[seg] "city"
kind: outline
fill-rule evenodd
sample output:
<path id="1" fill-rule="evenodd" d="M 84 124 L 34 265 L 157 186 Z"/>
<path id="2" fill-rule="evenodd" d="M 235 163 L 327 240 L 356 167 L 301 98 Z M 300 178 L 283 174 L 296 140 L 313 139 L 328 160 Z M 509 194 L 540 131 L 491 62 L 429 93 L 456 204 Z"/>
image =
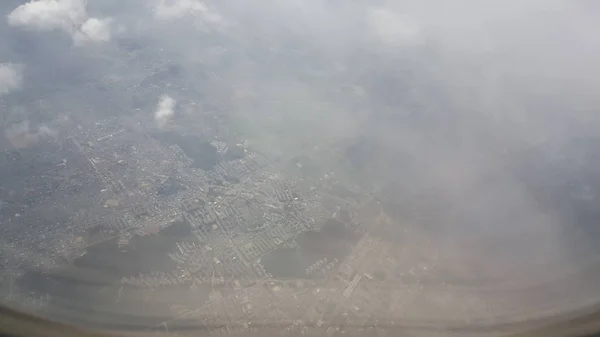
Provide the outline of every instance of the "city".
<path id="1" fill-rule="evenodd" d="M 451 271 L 440 269 L 440 256 L 414 226 L 396 223 L 385 212 L 376 193 L 359 194 L 345 187 L 330 170 L 317 177 L 301 170 L 311 159 L 306 155 L 290 158 L 272 157 L 255 151 L 240 139 L 183 137 L 164 142 L 166 131 L 143 132 L 120 126 L 117 117 L 93 124 L 93 130 L 75 126 L 70 134 L 35 145 L 44 147 L 44 153 L 27 149 L 5 151 L 1 165 L 22 189 L 5 187 L 3 200 L 29 200 L 29 205 L 14 204 L 3 209 L 2 237 L 11 240 L 1 248 L 20 258 L 5 261 L 2 278 L 5 301 L 51 317 L 75 317 L 83 323 L 120 327 L 135 326 L 157 331 L 171 331 L 197 325 L 215 334 L 247 333 L 260 326 L 282 332 L 311 328 L 338 334 L 346 325 L 359 332 L 388 327 L 438 314 L 441 319 L 460 322 L 466 317 L 481 324 L 491 323 L 495 314 L 504 312 L 507 306 L 468 292 L 457 293 L 451 283 L 444 283 Z M 208 149 L 198 158 L 186 154 L 186 141 Z M 72 310 L 100 312 L 88 322 Z M 43 174 L 22 169 L 31 161 L 31 168 L 43 168 Z M 212 163 L 201 162 L 210 150 L 214 154 Z M 9 213 L 10 207 L 24 211 Z"/>

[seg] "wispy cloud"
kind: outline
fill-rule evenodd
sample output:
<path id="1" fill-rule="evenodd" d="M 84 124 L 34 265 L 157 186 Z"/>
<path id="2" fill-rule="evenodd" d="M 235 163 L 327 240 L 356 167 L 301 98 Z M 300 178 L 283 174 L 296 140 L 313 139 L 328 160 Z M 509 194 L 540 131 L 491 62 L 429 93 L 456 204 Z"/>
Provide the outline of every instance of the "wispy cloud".
<path id="1" fill-rule="evenodd" d="M 188 16 L 195 16 L 199 17 L 204 21 L 216 23 L 222 21 L 222 17 L 216 12 L 208 8 L 202 1 L 196 0 L 182 0 L 170 1 L 160 0 L 155 3 L 153 10 L 155 18 L 162 20 L 169 20 L 176 19 Z"/>
<path id="2" fill-rule="evenodd" d="M 368 25 L 374 35 L 385 43 L 396 44 L 418 44 L 424 42 L 423 37 L 417 22 L 407 15 L 403 15 L 395 13 L 384 8 L 376 8 L 368 11 L 367 16 Z"/>
<path id="3" fill-rule="evenodd" d="M 21 88 L 23 83 L 23 75 L 22 77 L 23 66 L 21 65 L 10 63 L 0 63 L 0 96 L 10 93 Z"/>
<path id="4" fill-rule="evenodd" d="M 31 128 L 29 120 L 25 120 L 11 125 L 5 129 L 5 138 L 16 148 L 25 148 L 33 145 L 41 139 L 48 138 L 53 138 L 57 136 L 56 131 L 45 125 L 42 125 L 36 128 Z"/>

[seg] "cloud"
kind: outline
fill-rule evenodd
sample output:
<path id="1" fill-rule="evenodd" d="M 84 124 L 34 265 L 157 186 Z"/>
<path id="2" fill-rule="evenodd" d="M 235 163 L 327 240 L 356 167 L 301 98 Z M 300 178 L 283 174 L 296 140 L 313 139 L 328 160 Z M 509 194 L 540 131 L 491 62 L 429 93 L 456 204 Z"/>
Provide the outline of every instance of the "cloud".
<path id="1" fill-rule="evenodd" d="M 204 21 L 211 22 L 221 22 L 222 20 L 221 16 L 214 11 L 209 9 L 204 3 L 198 0 L 180 0 L 170 1 L 160 0 L 154 4 L 154 17 L 160 20 L 169 20 L 181 18 L 187 16 L 200 16 Z"/>
<path id="2" fill-rule="evenodd" d="M 154 8 L 154 13 L 156 18 L 161 19 L 173 19 L 182 17 L 188 15 L 195 15 L 199 13 L 205 13 L 209 10 L 201 1 L 193 0 L 181 0 L 168 2 L 163 0 L 159 0 L 156 4 Z"/>
<path id="3" fill-rule="evenodd" d="M 24 68 L 20 65 L 9 63 L 0 63 L 0 96 L 10 93 L 21 88 L 23 83 L 22 68 Z"/>
<path id="4" fill-rule="evenodd" d="M 111 19 L 106 19 L 90 18 L 83 23 L 78 31 L 74 34 L 73 38 L 76 45 L 80 45 L 91 42 L 106 42 L 110 41 L 111 37 Z"/>
<path id="5" fill-rule="evenodd" d="M 8 24 L 15 27 L 27 28 L 39 31 L 47 31 L 60 30 L 70 35 L 76 44 L 80 44 L 83 42 L 106 42 L 110 40 L 110 19 L 101 19 L 88 16 L 85 0 L 36 0 L 20 5 L 7 15 Z"/>
<path id="6" fill-rule="evenodd" d="M 407 15 L 399 15 L 383 8 L 379 8 L 375 9 L 371 9 L 367 15 L 367 22 L 373 34 L 378 38 L 385 43 L 394 44 L 398 43 L 407 44 L 417 44 L 423 42 L 423 36 L 422 36 L 417 22 Z"/>
<path id="7" fill-rule="evenodd" d="M 176 102 L 174 99 L 167 95 L 163 95 L 158 104 L 157 109 L 154 116 L 155 121 L 159 127 L 164 127 L 169 121 L 172 117 L 174 113 L 174 109 Z"/>
<path id="8" fill-rule="evenodd" d="M 27 27 L 38 30 L 43 31 L 58 29 L 69 31 L 84 21 L 87 16 L 84 2 L 77 0 L 39 0 L 29 2 L 19 6 L 8 15 L 8 21 L 10 25 L 22 27 Z"/>
<path id="9" fill-rule="evenodd" d="M 36 129 L 32 129 L 28 120 L 26 120 L 13 124 L 5 129 L 5 138 L 16 148 L 26 148 L 33 145 L 42 139 L 53 138 L 57 137 L 56 131 L 45 125 L 41 125 Z"/>

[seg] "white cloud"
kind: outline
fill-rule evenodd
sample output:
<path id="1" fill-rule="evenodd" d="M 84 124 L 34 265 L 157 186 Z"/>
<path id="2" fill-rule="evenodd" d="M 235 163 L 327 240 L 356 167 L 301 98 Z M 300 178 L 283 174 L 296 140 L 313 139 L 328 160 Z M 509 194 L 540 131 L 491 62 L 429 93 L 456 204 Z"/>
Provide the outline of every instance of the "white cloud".
<path id="1" fill-rule="evenodd" d="M 110 19 L 100 19 L 92 17 L 88 17 L 85 0 L 34 0 L 17 7 L 7 16 L 8 22 L 11 26 L 31 29 L 42 31 L 60 30 L 70 35 L 76 44 L 81 44 L 81 42 L 105 42 L 110 40 Z"/>
<path id="2" fill-rule="evenodd" d="M 104 19 L 90 18 L 82 24 L 80 28 L 73 36 L 75 44 L 80 45 L 90 42 L 106 42 L 110 41 L 111 35 L 111 19 Z"/>
<path id="3" fill-rule="evenodd" d="M 160 0 L 155 3 L 154 10 L 155 18 L 162 20 L 169 20 L 181 18 L 187 16 L 197 16 L 201 17 L 203 21 L 217 23 L 222 21 L 222 17 L 213 10 L 209 9 L 202 1 L 196 0 L 176 0 L 172 1 Z"/>
<path id="4" fill-rule="evenodd" d="M 174 99 L 167 95 L 163 95 L 158 104 L 157 109 L 154 116 L 155 121 L 159 127 L 164 127 L 169 121 L 172 117 L 174 113 L 174 109 L 176 102 Z"/>
<path id="5" fill-rule="evenodd" d="M 0 96 L 12 92 L 21 88 L 23 80 L 22 71 L 22 66 L 17 64 L 9 63 L 0 63 Z"/>
<path id="6" fill-rule="evenodd" d="M 77 26 L 81 21 L 85 20 L 86 16 L 85 3 L 79 0 L 40 0 L 29 2 L 19 6 L 8 15 L 8 23 L 14 26 L 27 27 L 39 30 L 50 30 L 57 29 L 70 30 Z"/>

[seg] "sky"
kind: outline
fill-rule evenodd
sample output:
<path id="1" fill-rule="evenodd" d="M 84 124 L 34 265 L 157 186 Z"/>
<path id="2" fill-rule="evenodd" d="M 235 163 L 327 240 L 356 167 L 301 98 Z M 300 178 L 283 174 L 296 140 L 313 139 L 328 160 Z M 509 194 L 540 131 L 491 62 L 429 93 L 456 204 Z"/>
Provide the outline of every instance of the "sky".
<path id="1" fill-rule="evenodd" d="M 541 147 L 559 147 L 576 137 L 596 137 L 600 124 L 600 38 L 597 20 L 600 6 L 589 0 L 388 0 L 304 0 L 213 1 L 185 0 L 51 0 L 17 1 L 2 1 L 3 20 L 0 27 L 0 104 L 4 143 L 20 149 L 60 134 L 60 122 L 66 115 L 83 119 L 95 103 L 77 95 L 78 86 L 100 79 L 138 77 L 136 65 L 128 63 L 123 47 L 134 42 L 178 68 L 183 82 L 214 73 L 219 79 L 199 92 L 205 100 L 217 100 L 220 84 L 249 99 L 233 101 L 228 113 L 247 123 L 250 136 L 260 150 L 274 153 L 303 152 L 308 144 L 338 144 L 343 150 L 359 148 L 365 149 L 353 155 L 359 167 L 351 177 L 375 186 L 392 200 L 403 200 L 404 196 L 426 194 L 439 201 L 441 217 L 433 219 L 428 234 L 445 255 L 459 259 L 476 256 L 485 263 L 483 270 L 505 280 L 517 274 L 535 280 L 551 278 L 585 259 L 573 245 L 574 239 L 565 229 L 562 216 L 550 207 L 542 205 L 511 168 L 522 153 Z M 177 122 L 190 98 L 164 87 L 143 106 L 148 121 L 160 129 Z M 40 115 L 25 103 L 53 89 L 61 92 L 64 109 Z"/>

